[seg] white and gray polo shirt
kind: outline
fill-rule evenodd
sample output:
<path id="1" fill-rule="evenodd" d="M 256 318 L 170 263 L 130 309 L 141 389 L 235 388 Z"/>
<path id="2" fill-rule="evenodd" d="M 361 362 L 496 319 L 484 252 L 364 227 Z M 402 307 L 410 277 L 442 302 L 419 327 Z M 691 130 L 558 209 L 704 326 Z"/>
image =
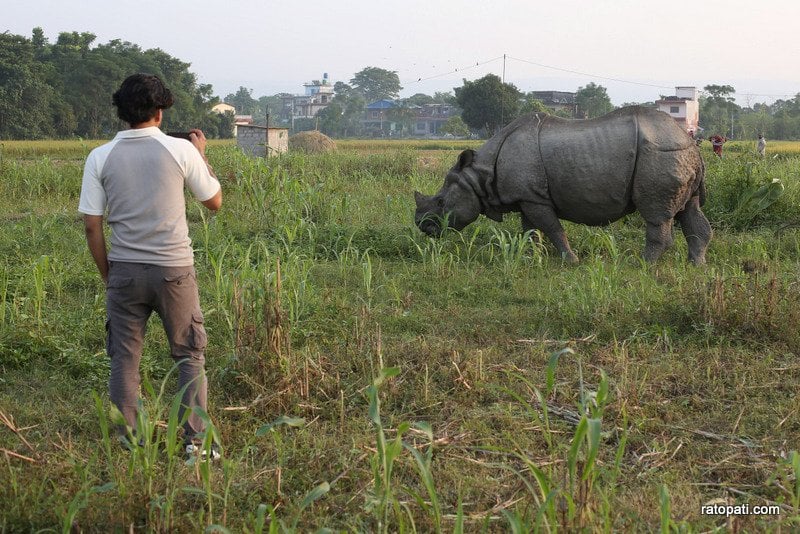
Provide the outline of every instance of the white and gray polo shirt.
<path id="1" fill-rule="evenodd" d="M 187 140 L 168 136 L 157 127 L 120 131 L 112 141 L 91 151 L 85 164 L 78 212 L 89 215 L 106 215 L 111 231 L 111 245 L 108 255 L 109 261 L 143 263 L 172 267 L 193 266 L 193 253 L 188 232 L 184 191 L 186 186 L 200 202 L 211 199 L 220 189 L 220 183 L 210 172 L 198 150 Z"/>

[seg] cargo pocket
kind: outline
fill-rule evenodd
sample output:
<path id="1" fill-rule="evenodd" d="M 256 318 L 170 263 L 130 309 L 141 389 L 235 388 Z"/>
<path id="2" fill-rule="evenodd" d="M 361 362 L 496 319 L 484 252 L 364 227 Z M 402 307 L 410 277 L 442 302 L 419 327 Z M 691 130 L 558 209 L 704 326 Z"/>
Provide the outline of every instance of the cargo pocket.
<path id="1" fill-rule="evenodd" d="M 191 348 L 201 350 L 207 346 L 207 334 L 204 325 L 204 320 L 203 315 L 195 312 L 192 316 L 192 320 L 190 328 L 190 338 Z"/>

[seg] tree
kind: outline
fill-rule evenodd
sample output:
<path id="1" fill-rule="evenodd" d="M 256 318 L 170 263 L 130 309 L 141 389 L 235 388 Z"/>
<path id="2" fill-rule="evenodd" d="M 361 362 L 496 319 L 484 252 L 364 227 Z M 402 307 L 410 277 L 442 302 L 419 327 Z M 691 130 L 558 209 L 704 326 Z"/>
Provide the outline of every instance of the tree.
<path id="1" fill-rule="evenodd" d="M 235 117 L 232 111 L 227 111 L 223 113 L 218 113 L 214 112 L 207 114 L 205 120 L 200 126 L 207 138 L 231 139 L 234 135 Z"/>
<path id="2" fill-rule="evenodd" d="M 145 72 L 159 76 L 173 93 L 175 104 L 165 115 L 164 129 L 208 128 L 210 133 L 217 129 L 218 117 L 209 117 L 210 108 L 217 100 L 210 85 L 197 83 L 197 77 L 188 70 L 190 65 L 158 49 L 142 50 L 139 46 L 116 39 L 94 47 L 95 35 L 88 32 L 61 32 L 55 44 L 49 44 L 41 28 L 34 28 L 31 39 L 7 33 L 0 34 L 0 138 L 30 138 L 78 136 L 95 138 L 111 135 L 122 126 L 111 103 L 111 96 L 125 77 L 136 72 Z"/>
<path id="3" fill-rule="evenodd" d="M 346 97 L 352 95 L 354 90 L 352 86 L 340 81 L 336 81 L 334 85 L 334 92 L 336 96 L 342 96 Z"/>
<path id="4" fill-rule="evenodd" d="M 789 100 L 778 99 L 770 108 L 773 118 L 773 131 L 769 133 L 768 137 L 775 139 L 795 139 L 800 138 L 800 92 L 793 99 Z"/>
<path id="5" fill-rule="evenodd" d="M 772 116 L 770 116 L 764 107 L 758 110 L 749 110 L 741 115 L 739 121 L 742 137 L 745 139 L 756 139 L 759 134 L 766 134 L 772 130 L 774 121 Z"/>
<path id="6" fill-rule="evenodd" d="M 457 102 L 462 111 L 462 120 L 471 128 L 475 130 L 484 130 L 487 134 L 491 134 L 518 116 L 520 92 L 513 84 L 503 83 L 499 77 L 490 73 L 482 78 L 471 82 L 464 79 L 464 86 L 454 89 Z"/>
<path id="7" fill-rule="evenodd" d="M 522 98 L 522 102 L 520 108 L 520 114 L 523 114 L 537 112 L 543 112 L 552 114 L 552 110 L 545 106 L 543 102 L 535 97 L 532 92 L 527 94 Z"/>
<path id="8" fill-rule="evenodd" d="M 731 133 L 733 122 L 741 109 L 735 103 L 734 99 L 735 89 L 729 85 L 708 85 L 703 88 L 707 94 L 700 97 L 700 118 L 701 124 L 709 134 L 717 133 L 734 137 Z"/>
<path id="9" fill-rule="evenodd" d="M 235 94 L 228 94 L 223 101 L 233 106 L 236 110 L 236 114 L 241 115 L 254 115 L 258 107 L 258 101 L 252 97 L 252 89 L 248 89 L 242 86 L 241 85 Z"/>
<path id="10" fill-rule="evenodd" d="M 288 95 L 285 93 L 281 93 L 270 96 L 263 96 L 258 98 L 258 109 L 254 116 L 254 120 L 258 123 L 262 123 L 267 126 L 265 114 L 269 114 L 270 122 L 271 124 L 275 124 L 280 118 L 283 106 L 283 97 Z"/>
<path id="11" fill-rule="evenodd" d="M 434 102 L 439 103 L 447 104 L 457 106 L 457 100 L 454 94 L 450 92 L 435 92 L 433 98 Z"/>
<path id="12" fill-rule="evenodd" d="M 335 95 L 331 103 L 324 109 L 318 112 L 320 131 L 331 137 L 351 137 L 359 135 L 362 129 L 361 120 L 366 103 L 365 98 L 348 85 L 338 81 L 334 86 Z"/>
<path id="13" fill-rule="evenodd" d="M 441 126 L 440 133 L 445 134 L 449 134 L 458 137 L 465 137 L 469 135 L 469 129 L 460 116 L 452 116 Z"/>
<path id="14" fill-rule="evenodd" d="M 317 113 L 317 117 L 319 120 L 319 128 L 321 132 L 330 137 L 337 137 L 342 136 L 345 126 L 343 118 L 344 110 L 340 102 L 335 99 L 328 106 Z"/>
<path id="15" fill-rule="evenodd" d="M 401 135 L 406 132 L 410 133 L 416 118 L 416 115 L 408 100 L 400 100 L 396 106 L 388 110 L 387 111 L 387 118 L 391 121 L 396 123 L 399 127 L 397 130 Z"/>
<path id="16" fill-rule="evenodd" d="M 583 112 L 586 118 L 592 118 L 601 116 L 612 111 L 614 107 L 609 98 L 606 88 L 591 82 L 584 87 L 579 87 L 576 93 L 575 99 L 578 106 L 579 110 Z"/>
<path id="17" fill-rule="evenodd" d="M 402 90 L 397 72 L 374 67 L 366 67 L 356 74 L 350 81 L 354 89 L 361 93 L 368 102 L 372 102 L 383 99 L 394 99 L 398 98 L 400 90 Z"/>
<path id="18" fill-rule="evenodd" d="M 414 105 L 421 106 L 427 104 L 435 103 L 437 101 L 429 95 L 421 93 L 417 93 L 407 98 L 406 97 L 405 102 L 410 105 Z"/>
<path id="19" fill-rule="evenodd" d="M 7 33 L 0 33 L 0 138 L 23 139 L 34 139 L 56 135 L 53 115 L 63 108 L 63 102 L 46 81 L 45 70 L 42 64 L 36 61 L 34 54 L 34 48 L 29 40 L 19 35 L 12 35 Z"/>

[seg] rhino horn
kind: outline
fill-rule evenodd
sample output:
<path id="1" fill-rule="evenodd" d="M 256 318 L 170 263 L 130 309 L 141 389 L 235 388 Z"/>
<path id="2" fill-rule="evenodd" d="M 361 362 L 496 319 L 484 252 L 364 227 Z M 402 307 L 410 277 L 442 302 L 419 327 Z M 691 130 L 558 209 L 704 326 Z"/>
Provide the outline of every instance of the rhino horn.
<path id="1" fill-rule="evenodd" d="M 414 191 L 414 196 L 416 204 L 419 207 L 425 204 L 429 199 L 429 198 L 417 191 Z"/>

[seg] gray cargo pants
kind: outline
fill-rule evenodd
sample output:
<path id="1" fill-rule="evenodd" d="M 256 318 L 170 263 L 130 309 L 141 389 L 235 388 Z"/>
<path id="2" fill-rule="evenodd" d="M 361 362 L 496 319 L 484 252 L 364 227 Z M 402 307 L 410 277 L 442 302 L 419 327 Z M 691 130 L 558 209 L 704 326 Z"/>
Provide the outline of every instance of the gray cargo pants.
<path id="1" fill-rule="evenodd" d="M 207 341 L 200 304 L 194 267 L 164 267 L 150 264 L 111 262 L 107 287 L 107 352 L 111 362 L 109 386 L 111 400 L 123 414 L 128 425 L 135 429 L 137 404 L 139 396 L 140 374 L 139 368 L 147 322 L 153 310 L 159 315 L 165 328 L 173 359 L 179 363 L 178 388 L 188 385 L 183 397 L 179 420 L 183 418 L 186 410 L 198 406 L 206 410 L 207 388 L 204 366 L 204 351 Z M 184 428 L 184 440 L 188 441 L 204 428 L 204 422 L 191 411 Z"/>

